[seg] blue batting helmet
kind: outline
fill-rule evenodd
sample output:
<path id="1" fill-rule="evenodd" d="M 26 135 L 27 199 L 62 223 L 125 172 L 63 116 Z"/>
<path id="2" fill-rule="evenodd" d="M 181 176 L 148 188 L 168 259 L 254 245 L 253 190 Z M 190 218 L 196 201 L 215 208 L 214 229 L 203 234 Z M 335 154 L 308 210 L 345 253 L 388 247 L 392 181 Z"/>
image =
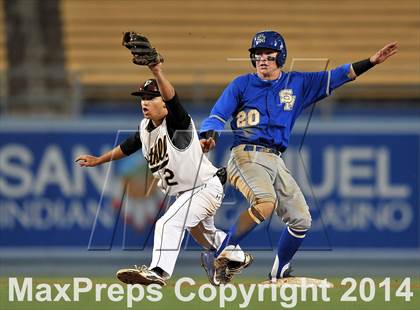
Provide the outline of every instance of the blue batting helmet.
<path id="1" fill-rule="evenodd" d="M 252 40 L 251 47 L 249 50 L 252 64 L 256 68 L 256 63 L 254 57 L 256 49 L 269 49 L 274 50 L 278 52 L 276 61 L 278 66 L 282 67 L 285 63 L 287 55 L 287 51 L 284 39 L 280 34 L 274 31 L 261 31 L 256 33 Z"/>

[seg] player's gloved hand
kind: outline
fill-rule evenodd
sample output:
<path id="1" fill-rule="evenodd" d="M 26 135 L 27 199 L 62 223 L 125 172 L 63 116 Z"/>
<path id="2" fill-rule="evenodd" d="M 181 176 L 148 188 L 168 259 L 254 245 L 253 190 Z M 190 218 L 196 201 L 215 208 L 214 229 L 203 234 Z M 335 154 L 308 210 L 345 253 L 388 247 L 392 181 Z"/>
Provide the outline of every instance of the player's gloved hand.
<path id="1" fill-rule="evenodd" d="M 129 49 L 133 56 L 132 62 L 135 64 L 145 66 L 152 66 L 164 62 L 164 58 L 157 52 L 155 48 L 153 48 L 150 42 L 146 37 L 139 33 L 133 32 L 125 32 L 123 35 L 122 45 Z"/>
<path id="2" fill-rule="evenodd" d="M 396 53 L 398 48 L 398 42 L 393 42 L 388 44 L 372 56 L 370 58 L 370 62 L 373 64 L 379 64 L 383 62 L 388 58 Z"/>
<path id="3" fill-rule="evenodd" d="M 215 145 L 216 145 L 215 140 L 211 137 L 207 138 L 209 139 L 200 139 L 200 143 L 203 153 L 206 153 L 213 149 L 214 149 Z"/>
<path id="4" fill-rule="evenodd" d="M 77 157 L 75 161 L 76 162 L 78 162 L 81 167 L 93 167 L 98 165 L 101 164 L 99 157 L 97 157 L 89 155 L 82 155 L 78 157 Z"/>

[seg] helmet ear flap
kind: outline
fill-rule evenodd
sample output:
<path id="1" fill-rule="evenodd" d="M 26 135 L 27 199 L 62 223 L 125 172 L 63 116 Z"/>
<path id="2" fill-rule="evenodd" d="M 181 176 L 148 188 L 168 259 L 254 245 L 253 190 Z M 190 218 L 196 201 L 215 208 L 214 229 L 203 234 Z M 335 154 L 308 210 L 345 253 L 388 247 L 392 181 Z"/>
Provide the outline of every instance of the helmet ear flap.
<path id="1" fill-rule="evenodd" d="M 254 68 L 256 68 L 255 53 L 251 52 L 250 53 L 250 59 L 252 64 Z"/>
<path id="2" fill-rule="evenodd" d="M 276 59 L 276 63 L 278 68 L 281 68 L 282 67 L 281 58 L 280 59 L 281 55 L 280 54 L 282 53 L 278 52 L 277 51 Z"/>
<path id="3" fill-rule="evenodd" d="M 287 55 L 287 52 L 285 48 L 282 52 L 279 51 L 276 58 L 276 62 L 278 66 L 279 67 L 283 67 L 285 63 Z"/>

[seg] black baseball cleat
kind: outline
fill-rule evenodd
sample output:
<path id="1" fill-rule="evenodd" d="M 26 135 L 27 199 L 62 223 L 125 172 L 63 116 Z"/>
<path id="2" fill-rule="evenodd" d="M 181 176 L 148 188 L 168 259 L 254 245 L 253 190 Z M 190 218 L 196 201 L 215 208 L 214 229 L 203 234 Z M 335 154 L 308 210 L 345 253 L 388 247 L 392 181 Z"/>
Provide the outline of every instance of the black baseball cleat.
<path id="1" fill-rule="evenodd" d="M 117 278 L 122 282 L 128 284 L 140 284 L 146 286 L 152 284 L 157 284 L 163 286 L 167 285 L 165 279 L 154 271 L 149 269 L 148 267 L 143 265 L 139 269 L 136 265 L 135 268 L 123 269 L 118 270 L 116 274 Z"/>

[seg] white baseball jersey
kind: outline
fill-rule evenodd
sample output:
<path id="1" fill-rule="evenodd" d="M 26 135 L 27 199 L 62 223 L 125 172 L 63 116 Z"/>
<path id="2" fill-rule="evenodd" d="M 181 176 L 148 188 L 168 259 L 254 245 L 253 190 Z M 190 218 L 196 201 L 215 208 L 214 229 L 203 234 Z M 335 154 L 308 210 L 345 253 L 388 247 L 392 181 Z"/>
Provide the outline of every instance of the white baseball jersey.
<path id="1" fill-rule="evenodd" d="M 173 195 L 202 185 L 214 176 L 217 170 L 203 153 L 201 147 L 197 133 L 192 118 L 189 130 L 183 131 L 178 131 L 171 140 L 167 130 L 166 117 L 160 126 L 153 128 L 148 128 L 151 120 L 147 119 L 143 119 L 140 124 L 139 129 L 140 138 L 142 143 L 142 151 L 154 176 L 159 179 L 158 186 L 166 193 Z M 175 146 L 175 139 L 180 139 L 189 143 L 181 149 Z"/>

